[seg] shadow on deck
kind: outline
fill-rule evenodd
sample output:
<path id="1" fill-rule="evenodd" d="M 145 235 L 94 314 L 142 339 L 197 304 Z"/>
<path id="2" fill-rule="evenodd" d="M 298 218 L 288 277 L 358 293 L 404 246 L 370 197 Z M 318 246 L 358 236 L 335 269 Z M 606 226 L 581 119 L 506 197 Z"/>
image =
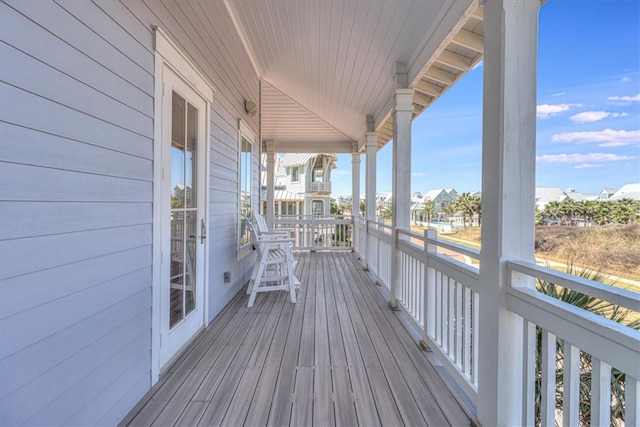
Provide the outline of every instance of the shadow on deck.
<path id="1" fill-rule="evenodd" d="M 214 321 L 189 347 L 123 421 L 121 425 L 222 425 L 327 426 L 331 425 L 390 426 L 408 425 L 419 426 L 468 426 L 472 422 L 442 379 L 426 353 L 420 350 L 395 313 L 391 311 L 375 285 L 351 253 L 305 252 L 298 254 L 297 275 L 302 281 L 297 304 L 290 304 L 287 292 L 260 293 L 253 308 L 246 308 L 247 296 L 241 291 Z"/>

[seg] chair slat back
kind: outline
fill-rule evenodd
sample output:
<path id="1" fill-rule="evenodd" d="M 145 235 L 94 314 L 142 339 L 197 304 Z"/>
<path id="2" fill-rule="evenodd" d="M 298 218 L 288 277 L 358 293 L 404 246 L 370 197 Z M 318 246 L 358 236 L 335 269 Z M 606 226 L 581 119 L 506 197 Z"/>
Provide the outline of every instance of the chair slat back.
<path id="1" fill-rule="evenodd" d="M 268 228 L 266 221 L 262 215 L 255 211 L 252 211 L 253 220 L 257 227 L 258 231 L 256 232 L 261 233 L 269 231 Z"/>

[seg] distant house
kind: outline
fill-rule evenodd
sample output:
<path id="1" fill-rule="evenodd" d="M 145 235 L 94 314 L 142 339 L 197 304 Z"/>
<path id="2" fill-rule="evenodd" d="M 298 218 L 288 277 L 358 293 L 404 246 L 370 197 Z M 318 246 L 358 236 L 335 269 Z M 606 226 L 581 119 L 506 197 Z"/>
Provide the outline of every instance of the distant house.
<path id="1" fill-rule="evenodd" d="M 337 157 L 333 154 L 319 153 L 288 153 L 282 156 L 277 156 L 274 164 L 275 172 L 275 216 L 330 216 L 331 172 L 336 166 Z M 262 167 L 261 177 L 262 190 L 261 195 L 263 205 L 266 204 L 266 167 Z"/>
<path id="2" fill-rule="evenodd" d="M 615 193 L 617 191 L 613 188 L 603 188 L 598 194 L 598 200 L 606 200 L 610 199 Z"/>
<path id="3" fill-rule="evenodd" d="M 569 198 L 559 187 L 536 187 L 535 192 L 535 204 L 540 210 L 544 210 L 547 204 L 554 201 L 561 202 Z"/>
<path id="4" fill-rule="evenodd" d="M 612 195 L 610 196 L 609 200 L 616 201 L 616 200 L 627 199 L 640 200 L 640 183 L 634 183 L 632 184 L 627 184 L 623 186 Z"/>
<path id="5" fill-rule="evenodd" d="M 451 187 L 447 189 L 436 189 L 430 190 L 416 202 L 411 206 L 411 217 L 412 221 L 417 222 L 417 221 L 426 222 L 423 211 L 426 202 L 431 200 L 434 204 L 434 209 L 432 213 L 432 220 L 439 221 L 447 221 L 448 219 L 445 211 L 447 207 L 458 195 L 457 191 Z"/>
<path id="6" fill-rule="evenodd" d="M 384 209 L 392 209 L 392 205 L 393 193 L 391 192 L 382 192 L 376 194 L 376 207 L 378 211 L 380 211 Z"/>

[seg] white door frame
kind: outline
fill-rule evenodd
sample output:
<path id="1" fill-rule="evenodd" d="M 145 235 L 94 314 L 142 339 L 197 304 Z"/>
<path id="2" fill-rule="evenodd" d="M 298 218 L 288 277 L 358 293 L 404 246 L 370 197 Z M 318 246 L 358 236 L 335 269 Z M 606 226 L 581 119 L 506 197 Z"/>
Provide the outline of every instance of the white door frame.
<path id="1" fill-rule="evenodd" d="M 163 143 L 162 139 L 163 125 L 163 96 L 165 79 L 163 75 L 165 67 L 169 67 L 182 80 L 192 89 L 204 99 L 205 105 L 201 120 L 204 120 L 205 145 L 202 154 L 204 162 L 205 183 L 203 204 L 205 221 L 208 229 L 209 209 L 208 192 L 209 163 L 210 112 L 214 91 L 213 87 L 207 80 L 180 51 L 174 43 L 159 28 L 155 28 L 155 70 L 154 119 L 153 180 L 153 238 L 152 261 L 152 300 L 151 385 L 155 384 L 159 379 L 161 371 L 168 361 L 161 358 L 161 347 L 163 326 L 162 321 L 162 295 L 163 291 L 162 280 L 162 259 L 163 255 L 162 246 L 162 226 L 164 220 L 162 177 L 163 179 L 163 163 L 162 159 Z M 202 325 L 206 325 L 208 317 L 208 240 L 204 245 L 203 266 L 204 288 L 200 297 L 202 310 Z"/>

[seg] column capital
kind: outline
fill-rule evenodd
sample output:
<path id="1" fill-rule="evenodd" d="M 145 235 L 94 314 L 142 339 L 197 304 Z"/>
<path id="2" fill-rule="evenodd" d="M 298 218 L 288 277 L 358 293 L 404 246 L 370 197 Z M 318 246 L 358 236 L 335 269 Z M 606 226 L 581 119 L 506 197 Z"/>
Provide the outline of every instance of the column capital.
<path id="1" fill-rule="evenodd" d="M 352 163 L 360 163 L 361 161 L 360 157 L 360 153 L 352 153 Z"/>
<path id="2" fill-rule="evenodd" d="M 275 153 L 275 145 L 276 145 L 274 140 L 265 140 L 264 143 L 264 147 L 263 151 L 266 153 Z"/>
<path id="3" fill-rule="evenodd" d="M 367 151 L 371 148 L 376 149 L 377 151 L 378 140 L 378 136 L 377 132 L 367 132 L 366 135 L 366 139 L 365 144 Z"/>
<path id="4" fill-rule="evenodd" d="M 410 88 L 397 88 L 394 95 L 394 111 L 409 112 L 413 113 L 414 108 L 413 105 L 413 99 L 414 89 Z"/>

